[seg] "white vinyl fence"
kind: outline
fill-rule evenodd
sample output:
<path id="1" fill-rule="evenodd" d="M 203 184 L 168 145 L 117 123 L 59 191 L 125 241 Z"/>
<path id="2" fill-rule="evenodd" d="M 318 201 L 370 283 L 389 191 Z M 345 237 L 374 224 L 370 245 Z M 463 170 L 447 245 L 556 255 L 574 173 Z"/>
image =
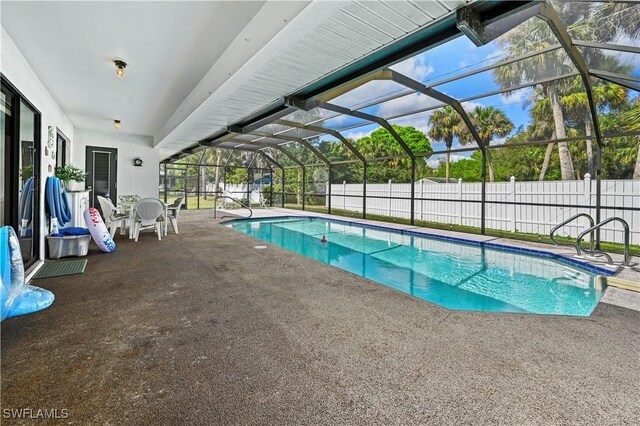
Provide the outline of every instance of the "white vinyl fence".
<path id="1" fill-rule="evenodd" d="M 559 207 L 547 204 L 579 206 L 596 206 L 595 188 L 596 182 L 587 174 L 582 181 L 528 181 L 518 182 L 512 177 L 510 182 L 486 183 L 486 227 L 498 230 L 542 234 L 548 234 L 555 225 L 582 211 L 595 217 L 595 208 L 581 207 Z M 451 183 L 440 183 L 424 180 L 415 183 L 415 219 L 426 221 L 480 227 L 481 182 L 466 183 L 460 179 Z M 601 209 L 601 220 L 615 216 L 623 218 L 630 226 L 632 244 L 640 245 L 640 180 L 601 180 L 602 193 L 601 202 L 603 207 L 621 207 L 639 209 L 635 211 L 611 208 Z M 411 183 L 390 183 L 383 184 L 367 184 L 367 214 L 406 218 L 410 218 L 410 197 Z M 362 184 L 343 184 L 332 184 L 332 208 L 362 212 L 362 198 L 348 196 L 362 196 Z M 623 242 L 622 224 L 614 222 L 602 228 L 601 241 Z M 561 229 L 558 235 L 576 237 L 580 231 L 586 229 L 587 221 L 583 217 Z M 536 205 L 499 204 L 499 202 L 545 204 Z M 392 197 L 384 199 L 371 197 Z M 417 200 L 421 198 L 438 200 Z"/>

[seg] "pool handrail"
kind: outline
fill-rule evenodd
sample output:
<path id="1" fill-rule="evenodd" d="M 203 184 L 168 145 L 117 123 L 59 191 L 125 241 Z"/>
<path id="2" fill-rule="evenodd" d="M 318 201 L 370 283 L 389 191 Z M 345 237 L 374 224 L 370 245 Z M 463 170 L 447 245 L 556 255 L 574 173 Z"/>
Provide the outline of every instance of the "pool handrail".
<path id="1" fill-rule="evenodd" d="M 214 195 L 215 199 L 214 204 L 214 219 L 217 219 L 217 211 L 218 209 L 216 204 L 218 199 L 225 199 L 223 198 L 229 199 L 238 204 L 243 208 L 248 210 L 249 211 L 249 215 L 244 218 L 251 218 L 253 214 L 253 211 L 250 206 L 248 206 L 242 202 L 242 201 L 228 195 Z M 226 217 L 233 217 L 235 216 L 226 215 L 221 217 L 220 216 L 220 220 L 224 219 Z"/>
<path id="2" fill-rule="evenodd" d="M 556 231 L 571 222 L 581 217 L 585 217 L 589 220 L 590 226 L 589 228 L 593 228 L 595 223 L 591 215 L 584 213 L 579 213 L 564 221 L 552 228 L 549 235 L 551 240 L 555 245 L 562 246 L 569 246 L 575 248 L 578 256 L 581 256 L 584 250 L 580 244 L 576 240 L 576 244 L 570 243 L 560 243 L 556 241 L 555 236 Z M 591 231 L 590 246 L 589 252 L 592 257 L 594 254 L 594 240 L 593 231 Z"/>
<path id="3" fill-rule="evenodd" d="M 622 266 L 626 267 L 630 267 L 630 231 L 628 223 L 623 219 L 619 217 L 611 217 L 585 230 L 578 235 L 576 242 L 576 246 L 580 249 L 582 249 L 582 240 L 586 234 L 591 233 L 605 225 L 611 222 L 616 221 L 620 222 L 623 226 L 624 230 L 624 252 Z M 607 259 L 609 264 L 613 265 L 614 263 L 612 257 L 607 253 L 600 251 L 599 253 L 604 255 Z"/>

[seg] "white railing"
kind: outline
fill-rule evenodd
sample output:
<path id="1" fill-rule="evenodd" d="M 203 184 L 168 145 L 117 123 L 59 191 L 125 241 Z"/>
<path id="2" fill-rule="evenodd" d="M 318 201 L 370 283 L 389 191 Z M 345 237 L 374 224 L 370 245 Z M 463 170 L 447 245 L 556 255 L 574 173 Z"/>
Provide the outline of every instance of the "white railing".
<path id="1" fill-rule="evenodd" d="M 517 182 L 513 176 L 509 182 L 486 183 L 486 228 L 514 232 L 514 231 L 547 235 L 553 226 L 574 215 L 583 212 L 595 215 L 595 209 L 586 206 L 595 206 L 595 183 L 587 173 L 582 181 L 529 181 Z M 426 180 L 415 182 L 415 219 L 425 221 L 480 227 L 481 182 L 464 182 L 460 179 L 451 183 L 439 183 Z M 406 218 L 410 218 L 410 199 L 411 183 L 395 183 L 391 182 L 383 184 L 367 184 L 367 214 Z M 601 204 L 608 207 L 640 208 L 640 180 L 601 180 L 602 191 Z M 332 208 L 362 212 L 362 184 L 344 184 L 332 184 Z M 601 209 L 601 220 L 616 216 L 628 221 L 631 232 L 631 244 L 640 245 L 640 212 L 631 210 Z M 601 241 L 623 242 L 624 234 L 623 228 L 613 223 L 601 229 Z M 561 236 L 577 237 L 580 231 L 586 228 L 587 224 L 578 221 L 563 228 Z M 548 205 L 500 204 L 505 203 L 527 203 Z M 560 207 L 555 205 L 585 206 L 581 207 Z M 437 201 L 419 200 L 419 198 L 437 199 Z M 404 198 L 390 199 L 386 197 Z"/>

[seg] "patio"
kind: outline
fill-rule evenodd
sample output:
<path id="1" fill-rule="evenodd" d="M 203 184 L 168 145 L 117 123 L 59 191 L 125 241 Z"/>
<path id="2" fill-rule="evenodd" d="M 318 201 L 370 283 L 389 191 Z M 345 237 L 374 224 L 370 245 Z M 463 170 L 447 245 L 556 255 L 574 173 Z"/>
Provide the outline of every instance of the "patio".
<path id="1" fill-rule="evenodd" d="M 37 281 L 36 285 L 52 290 L 57 297 L 52 307 L 36 314 L 4 321 L 2 332 L 2 408 L 66 408 L 73 423 L 220 423 L 365 424 L 420 423 L 593 424 L 634 423 L 640 412 L 637 396 L 640 390 L 638 312 L 602 302 L 590 318 L 579 318 L 450 311 L 270 245 L 267 250 L 255 250 L 256 240 L 212 222 L 211 211 L 187 211 L 181 216 L 180 235 L 172 233 L 160 243 L 150 232 L 142 235 L 138 243 L 116 235 L 117 251 L 107 256 L 92 249 L 85 274 Z"/>

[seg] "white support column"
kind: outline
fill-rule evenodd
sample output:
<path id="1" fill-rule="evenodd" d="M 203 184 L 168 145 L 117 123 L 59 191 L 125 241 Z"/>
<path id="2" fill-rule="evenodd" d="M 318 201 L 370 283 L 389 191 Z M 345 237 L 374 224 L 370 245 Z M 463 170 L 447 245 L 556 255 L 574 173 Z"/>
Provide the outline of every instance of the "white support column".
<path id="1" fill-rule="evenodd" d="M 458 223 L 459 225 L 463 225 L 463 204 L 462 199 L 463 201 L 462 182 L 463 182 L 462 178 L 458 178 L 458 198 L 460 201 L 458 204 Z"/>
<path id="2" fill-rule="evenodd" d="M 424 215 L 425 209 L 425 201 L 423 200 L 420 201 L 421 205 L 421 220 L 424 221 L 425 213 Z M 421 198 L 425 198 L 424 187 L 424 183 L 421 188 Z"/>
<path id="3" fill-rule="evenodd" d="M 418 215 L 417 215 L 419 220 L 422 220 L 423 212 L 422 200 L 419 200 L 418 204 L 417 202 L 418 211 Z M 423 190 L 423 180 L 421 180 L 419 181 L 420 187 L 418 193 L 420 198 L 423 198 L 423 194 L 422 196 Z"/>
<path id="4" fill-rule="evenodd" d="M 392 208 L 391 210 L 392 205 L 392 201 L 390 197 L 391 197 L 392 193 L 392 180 L 389 180 L 388 183 L 388 216 L 391 216 Z"/>
<path id="5" fill-rule="evenodd" d="M 584 204 L 588 205 L 592 204 L 590 203 L 591 193 L 591 175 L 587 172 L 584 176 Z"/>
<path id="6" fill-rule="evenodd" d="M 343 210 L 346 211 L 346 198 L 347 200 L 346 193 L 346 181 L 343 181 Z"/>
<path id="7" fill-rule="evenodd" d="M 510 209 L 511 231 L 516 233 L 516 220 L 517 206 L 514 204 L 512 204 Z M 510 202 L 515 203 L 516 201 L 516 180 L 514 176 L 511 176 L 510 181 Z"/>
<path id="8" fill-rule="evenodd" d="M 331 185 L 331 182 L 327 181 L 327 183 L 325 187 L 325 207 L 327 207 L 328 209 L 329 203 L 329 185 Z M 331 201 L 333 201 L 332 199 Z"/>

